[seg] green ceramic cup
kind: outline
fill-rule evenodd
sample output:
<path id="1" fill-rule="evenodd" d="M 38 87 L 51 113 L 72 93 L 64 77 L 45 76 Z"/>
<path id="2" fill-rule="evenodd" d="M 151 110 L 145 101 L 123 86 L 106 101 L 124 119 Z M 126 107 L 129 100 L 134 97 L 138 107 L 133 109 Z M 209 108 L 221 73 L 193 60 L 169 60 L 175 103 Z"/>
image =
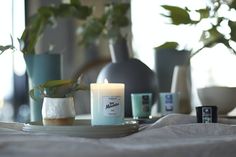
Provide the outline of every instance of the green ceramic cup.
<path id="1" fill-rule="evenodd" d="M 132 112 L 132 113 L 134 119 L 149 118 L 149 117 L 151 113 L 152 97 L 152 93 L 131 93 Z"/>

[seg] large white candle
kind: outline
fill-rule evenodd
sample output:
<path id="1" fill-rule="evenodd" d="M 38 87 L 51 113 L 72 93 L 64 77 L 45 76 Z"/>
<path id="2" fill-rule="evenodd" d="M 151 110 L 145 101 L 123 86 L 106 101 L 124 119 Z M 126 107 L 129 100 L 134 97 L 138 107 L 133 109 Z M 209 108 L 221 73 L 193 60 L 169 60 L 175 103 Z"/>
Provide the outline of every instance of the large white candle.
<path id="1" fill-rule="evenodd" d="M 121 83 L 92 83 L 91 85 L 90 83 L 91 97 L 91 117 L 92 117 L 91 121 L 92 125 L 118 125 L 123 123 L 124 121 L 124 91 L 125 85 Z"/>

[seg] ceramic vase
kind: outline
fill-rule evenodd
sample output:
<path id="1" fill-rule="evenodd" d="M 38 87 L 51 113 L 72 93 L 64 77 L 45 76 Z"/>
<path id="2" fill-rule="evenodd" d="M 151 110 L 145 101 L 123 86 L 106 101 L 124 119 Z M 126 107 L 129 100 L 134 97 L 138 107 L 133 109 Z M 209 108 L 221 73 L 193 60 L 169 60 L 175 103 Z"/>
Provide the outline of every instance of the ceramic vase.
<path id="1" fill-rule="evenodd" d="M 49 80 L 56 80 L 61 79 L 61 56 L 58 54 L 41 54 L 39 55 L 25 55 L 24 57 L 26 64 L 28 78 L 29 86 L 29 90 L 30 90 L 34 87 L 45 82 Z M 41 98 L 37 101 L 31 98 L 29 99 L 30 103 L 30 120 L 33 121 L 41 121 L 42 119 L 41 111 L 42 109 L 42 105 L 43 99 Z M 34 93 L 36 97 L 39 96 L 39 93 Z"/>
<path id="2" fill-rule="evenodd" d="M 167 48 L 156 48 L 155 57 L 155 67 L 158 80 L 158 86 L 159 92 L 170 92 L 172 80 L 173 71 L 175 66 L 178 65 L 184 65 L 189 62 L 190 52 L 188 51 L 179 51 L 175 49 Z"/>
<path id="3" fill-rule="evenodd" d="M 97 82 L 101 83 L 102 81 L 103 83 L 106 78 L 109 82 L 114 83 L 124 83 L 125 85 L 125 117 L 130 117 L 132 116 L 131 93 L 152 93 L 153 97 L 153 101 L 152 102 L 154 103 L 156 99 L 157 87 L 157 80 L 155 75 L 153 71 L 143 63 L 140 60 L 131 58 L 130 59 L 129 55 L 126 41 L 127 40 L 121 37 L 116 40 L 111 40 L 110 43 L 110 50 L 112 61 L 112 63 L 107 64 L 100 72 L 97 78 Z"/>
<path id="4" fill-rule="evenodd" d="M 178 101 L 177 111 L 176 111 L 177 113 L 188 114 L 191 112 L 191 87 L 190 70 L 189 66 L 175 66 L 174 68 L 172 80 L 171 87 L 171 92 L 176 93 L 177 93 L 179 98 Z"/>

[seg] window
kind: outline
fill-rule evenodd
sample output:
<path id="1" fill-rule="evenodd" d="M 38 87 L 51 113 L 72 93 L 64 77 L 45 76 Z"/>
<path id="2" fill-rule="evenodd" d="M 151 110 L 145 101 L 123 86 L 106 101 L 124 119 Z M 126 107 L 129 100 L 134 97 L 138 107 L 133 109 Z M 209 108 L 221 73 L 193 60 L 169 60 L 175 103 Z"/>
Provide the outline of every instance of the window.
<path id="1" fill-rule="evenodd" d="M 9 50 L 0 56 L 0 71 L 1 75 L 0 80 L 0 121 L 11 121 L 15 120 L 14 112 L 14 108 L 16 108 L 15 103 L 14 97 L 15 93 L 15 86 L 17 81 L 19 82 L 18 78 L 24 76 L 25 72 L 25 67 L 23 58 L 21 52 L 16 51 L 13 53 Z M 0 1 L 0 8 L 1 12 L 0 17 L 1 24 L 0 35 L 1 33 L 0 40 L 0 45 L 7 45 L 11 43 L 11 37 L 12 35 L 14 45 L 17 47 L 18 43 L 17 38 L 19 38 L 24 30 L 25 22 L 25 17 L 24 0 L 9 0 L 7 1 Z"/>

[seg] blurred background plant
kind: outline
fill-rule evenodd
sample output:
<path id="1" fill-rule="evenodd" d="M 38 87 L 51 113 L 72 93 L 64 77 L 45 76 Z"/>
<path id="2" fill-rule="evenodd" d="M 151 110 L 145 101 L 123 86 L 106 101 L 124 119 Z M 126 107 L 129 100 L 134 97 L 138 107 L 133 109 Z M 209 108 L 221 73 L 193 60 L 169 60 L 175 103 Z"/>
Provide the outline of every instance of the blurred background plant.
<path id="1" fill-rule="evenodd" d="M 162 15 L 171 19 L 171 24 L 176 25 L 189 25 L 190 27 L 194 27 L 201 30 L 202 32 L 199 40 L 201 44 L 197 47 L 192 46 L 189 50 L 193 52 L 191 56 L 193 56 L 200 52 L 203 48 L 215 46 L 217 44 L 222 43 L 234 53 L 236 54 L 235 47 L 236 49 L 236 15 L 236 0 L 229 1 L 223 0 L 212 0 L 207 3 L 206 7 L 197 10 L 191 9 L 187 7 L 183 8 L 176 6 L 166 5 L 162 5 L 163 8 L 169 12 Z M 174 41 L 170 41 L 163 44 L 159 47 L 169 47 L 176 48 L 178 47 L 178 43 Z"/>
<path id="2" fill-rule="evenodd" d="M 9 50 L 14 50 L 15 48 L 13 43 L 13 39 L 11 35 L 10 38 L 11 36 L 11 44 L 7 45 L 0 45 L 0 55 L 6 51 Z"/>
<path id="3" fill-rule="evenodd" d="M 21 51 L 25 54 L 35 54 L 35 47 L 37 43 L 38 40 L 43 33 L 46 27 L 48 26 L 55 27 L 57 24 L 57 19 L 60 18 L 72 17 L 81 20 L 85 20 L 92 12 L 92 8 L 90 7 L 81 5 L 80 1 L 78 0 L 70 0 L 70 2 L 68 3 L 62 3 L 58 5 L 44 6 L 40 7 L 37 12 L 37 13 L 32 16 L 29 21 L 19 41 L 21 44 Z"/>
<path id="4" fill-rule="evenodd" d="M 127 11 L 128 12 L 130 8 L 130 4 L 126 3 L 113 3 L 105 5 L 105 9 L 104 14 L 100 17 L 98 17 L 90 16 L 86 22 L 81 26 L 79 28 L 79 43 L 83 45 L 88 45 L 95 42 L 100 38 L 102 37 L 108 39 L 113 39 L 118 38 L 122 36 L 125 36 L 124 29 L 126 29 L 130 24 L 130 20 L 127 15 Z"/>

